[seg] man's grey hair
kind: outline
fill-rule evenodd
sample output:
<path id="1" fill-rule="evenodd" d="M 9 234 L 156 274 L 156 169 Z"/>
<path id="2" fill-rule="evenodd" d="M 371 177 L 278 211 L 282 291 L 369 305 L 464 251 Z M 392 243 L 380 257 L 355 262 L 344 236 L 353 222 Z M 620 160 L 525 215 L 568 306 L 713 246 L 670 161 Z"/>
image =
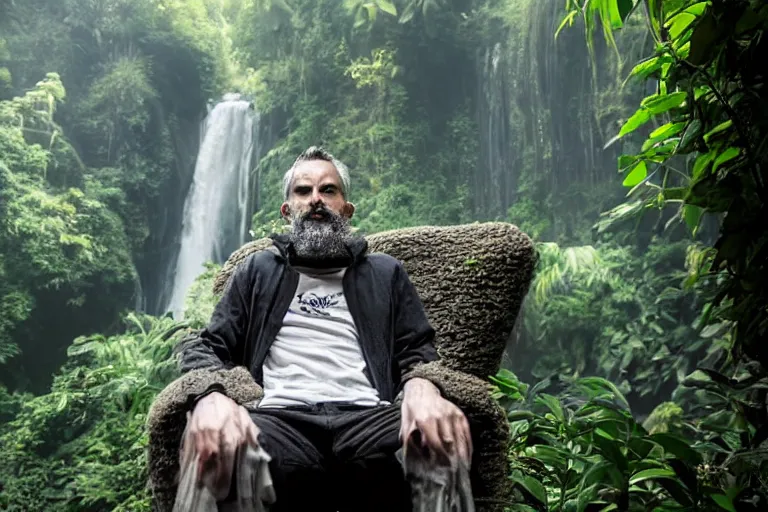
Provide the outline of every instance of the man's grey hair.
<path id="1" fill-rule="evenodd" d="M 322 147 L 312 146 L 300 154 L 290 169 L 284 175 L 283 180 L 284 198 L 287 200 L 289 196 L 294 173 L 296 168 L 300 163 L 308 161 L 321 160 L 327 161 L 333 164 L 339 175 L 341 183 L 341 193 L 345 200 L 348 198 L 349 191 L 351 183 L 349 172 L 346 166 L 329 152 Z"/>

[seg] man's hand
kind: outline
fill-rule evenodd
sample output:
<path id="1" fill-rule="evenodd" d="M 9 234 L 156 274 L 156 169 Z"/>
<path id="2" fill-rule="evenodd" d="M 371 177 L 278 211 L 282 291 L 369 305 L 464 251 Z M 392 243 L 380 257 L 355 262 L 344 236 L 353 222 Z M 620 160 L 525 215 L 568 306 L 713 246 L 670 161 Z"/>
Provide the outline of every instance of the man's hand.
<path id="1" fill-rule="evenodd" d="M 400 439 L 404 444 L 411 442 L 411 437 L 417 430 L 421 441 L 421 448 L 429 450 L 432 456 L 439 460 L 444 464 L 448 464 L 453 455 L 458 455 L 466 464 L 470 465 L 473 450 L 468 420 L 462 411 L 455 405 L 441 396 L 439 390 L 430 382 L 424 379 L 415 378 L 408 381 L 404 388 L 404 396 L 401 409 L 401 422 Z"/>
<path id="2" fill-rule="evenodd" d="M 228 490 L 234 468 L 234 458 L 236 449 L 247 444 L 257 445 L 258 429 L 252 420 L 247 410 L 223 394 L 215 392 L 204 397 L 197 403 L 191 416 L 184 449 L 185 457 L 189 455 L 189 450 L 193 448 L 199 456 L 199 472 L 197 476 L 198 482 L 202 479 L 204 472 L 213 466 L 215 468 L 213 480 L 205 483 L 213 489 Z"/>

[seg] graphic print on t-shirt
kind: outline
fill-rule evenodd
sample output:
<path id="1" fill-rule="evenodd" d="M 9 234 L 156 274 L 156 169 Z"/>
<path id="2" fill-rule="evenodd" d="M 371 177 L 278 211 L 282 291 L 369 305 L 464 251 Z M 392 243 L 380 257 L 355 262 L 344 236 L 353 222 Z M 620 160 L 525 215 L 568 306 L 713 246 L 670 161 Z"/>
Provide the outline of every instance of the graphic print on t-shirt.
<path id="1" fill-rule="evenodd" d="M 356 327 L 343 292 L 344 269 L 320 273 L 307 268 L 299 272 L 299 281 L 289 309 L 285 315 L 279 332 L 271 345 L 263 366 L 263 386 L 264 394 L 259 407 L 281 407 L 313 404 L 323 402 L 340 401 L 353 403 L 363 406 L 375 406 L 381 403 L 378 392 L 365 373 L 366 363 L 363 356 Z"/>
<path id="2" fill-rule="evenodd" d="M 343 296 L 343 292 L 320 296 L 313 292 L 308 293 L 301 293 L 296 296 L 299 306 L 299 310 L 311 316 L 323 316 L 327 317 L 331 315 L 325 310 L 339 304 L 339 298 Z"/>

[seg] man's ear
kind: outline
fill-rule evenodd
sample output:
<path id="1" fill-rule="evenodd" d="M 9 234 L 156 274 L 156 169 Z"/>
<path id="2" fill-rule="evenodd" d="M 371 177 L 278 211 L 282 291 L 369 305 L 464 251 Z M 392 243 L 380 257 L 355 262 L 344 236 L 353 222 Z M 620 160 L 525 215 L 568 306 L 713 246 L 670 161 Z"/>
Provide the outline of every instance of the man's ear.
<path id="1" fill-rule="evenodd" d="M 285 220 L 289 220 L 290 214 L 290 208 L 287 202 L 285 202 L 281 205 L 280 210 L 281 215 Z"/>
<path id="2" fill-rule="evenodd" d="M 354 204 L 350 202 L 346 202 L 342 209 L 342 215 L 349 219 L 351 219 L 353 216 L 355 212 L 356 208 Z"/>

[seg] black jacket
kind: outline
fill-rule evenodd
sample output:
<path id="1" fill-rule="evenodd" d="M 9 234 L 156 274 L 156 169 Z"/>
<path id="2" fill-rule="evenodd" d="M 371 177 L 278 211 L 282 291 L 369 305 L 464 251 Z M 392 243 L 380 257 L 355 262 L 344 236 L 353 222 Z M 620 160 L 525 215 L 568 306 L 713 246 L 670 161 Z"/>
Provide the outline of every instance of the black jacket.
<path id="1" fill-rule="evenodd" d="M 348 267 L 342 282 L 346 301 L 356 326 L 368 377 L 382 400 L 393 401 L 404 383 L 404 374 L 418 363 L 433 361 L 438 358 L 434 343 L 434 331 L 428 322 L 423 305 L 402 264 L 393 257 L 381 253 L 369 254 L 366 240 L 359 238 L 347 244 L 349 254 Z M 263 364 L 297 289 L 299 274 L 293 267 L 292 248 L 287 235 L 272 235 L 275 251 L 262 251 L 252 254 L 238 266 L 215 309 L 208 327 L 200 332 L 199 339 L 182 350 L 181 372 L 202 368 L 246 366 L 258 384 L 263 385 Z"/>

